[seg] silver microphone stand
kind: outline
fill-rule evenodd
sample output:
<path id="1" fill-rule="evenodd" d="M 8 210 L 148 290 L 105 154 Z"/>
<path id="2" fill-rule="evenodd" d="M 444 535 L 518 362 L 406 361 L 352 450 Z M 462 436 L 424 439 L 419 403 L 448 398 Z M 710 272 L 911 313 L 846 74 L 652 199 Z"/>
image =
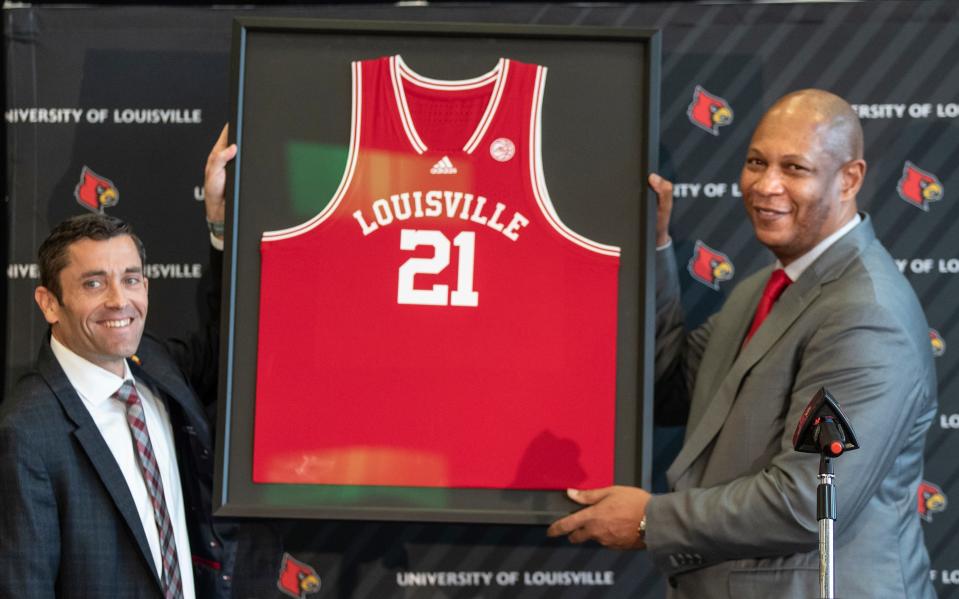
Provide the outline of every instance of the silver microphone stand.
<path id="1" fill-rule="evenodd" d="M 820 560 L 819 599 L 835 599 L 833 552 L 834 524 L 837 517 L 837 497 L 833 483 L 835 475 L 832 461 L 847 451 L 858 449 L 859 445 L 853 430 L 837 402 L 825 388 L 821 388 L 813 397 L 804 410 L 793 436 L 793 447 L 799 452 L 820 454 L 817 494 L 817 516 L 819 532 L 819 552 Z"/>
<path id="2" fill-rule="evenodd" d="M 820 561 L 819 586 L 821 599 L 834 599 L 833 539 L 833 533 L 834 523 L 837 517 L 837 508 L 835 488 L 833 484 L 834 474 L 831 459 L 825 455 L 821 455 L 819 475 L 819 485 L 817 489 L 817 517 L 819 528 L 819 549 Z"/>

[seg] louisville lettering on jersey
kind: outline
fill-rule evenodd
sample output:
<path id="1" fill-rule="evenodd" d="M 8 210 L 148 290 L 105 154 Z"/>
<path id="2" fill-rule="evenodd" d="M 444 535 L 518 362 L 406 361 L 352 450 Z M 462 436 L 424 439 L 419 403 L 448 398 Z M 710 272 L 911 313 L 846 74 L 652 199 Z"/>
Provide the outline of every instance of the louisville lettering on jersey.
<path id="1" fill-rule="evenodd" d="M 507 219 L 502 218 L 507 209 L 505 204 L 498 202 L 491 206 L 486 197 L 458 191 L 438 190 L 405 192 L 391 195 L 388 200 L 384 198 L 376 199 L 371 205 L 372 217 L 361 210 L 357 210 L 352 214 L 359 224 L 364 236 L 371 234 L 380 227 L 414 218 L 440 218 L 451 219 L 456 218 L 486 226 L 502 234 L 512 241 L 517 241 L 521 229 L 529 224 L 529 219 L 517 211 L 513 211 Z"/>

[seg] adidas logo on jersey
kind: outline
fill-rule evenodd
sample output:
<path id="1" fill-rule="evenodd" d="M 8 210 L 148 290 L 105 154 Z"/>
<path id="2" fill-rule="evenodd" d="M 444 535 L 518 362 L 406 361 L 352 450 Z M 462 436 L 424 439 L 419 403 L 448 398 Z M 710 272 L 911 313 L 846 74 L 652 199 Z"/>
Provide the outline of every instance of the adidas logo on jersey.
<path id="1" fill-rule="evenodd" d="M 447 155 L 432 166 L 430 170 L 430 174 L 443 174 L 447 175 L 456 174 L 457 170 Z"/>

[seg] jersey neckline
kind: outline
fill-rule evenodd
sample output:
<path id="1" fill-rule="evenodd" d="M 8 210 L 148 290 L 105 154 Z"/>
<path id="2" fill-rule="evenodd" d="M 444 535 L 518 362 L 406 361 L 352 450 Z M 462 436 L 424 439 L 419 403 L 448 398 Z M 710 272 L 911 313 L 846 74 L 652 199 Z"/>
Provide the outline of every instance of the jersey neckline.
<path id="1" fill-rule="evenodd" d="M 418 133 L 412 118 L 403 85 L 404 80 L 420 88 L 444 91 L 456 91 L 474 89 L 488 85 L 492 82 L 493 86 L 488 104 L 474 131 L 461 150 L 468 154 L 472 154 L 486 133 L 500 104 L 509 68 L 509 60 L 501 57 L 491 71 L 473 78 L 458 80 L 443 80 L 426 77 L 415 72 L 405 63 L 400 55 L 389 56 L 390 76 L 399 117 L 411 146 L 420 155 L 429 149 Z"/>

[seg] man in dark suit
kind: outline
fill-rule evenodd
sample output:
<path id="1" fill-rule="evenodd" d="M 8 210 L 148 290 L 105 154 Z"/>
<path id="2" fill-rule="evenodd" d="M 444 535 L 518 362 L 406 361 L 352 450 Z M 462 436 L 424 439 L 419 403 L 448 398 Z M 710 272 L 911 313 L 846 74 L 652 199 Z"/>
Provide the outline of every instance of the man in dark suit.
<path id="1" fill-rule="evenodd" d="M 740 182 L 746 209 L 758 239 L 777 257 L 777 262 L 742 281 L 719 312 L 697 329 L 686 332 L 680 303 L 678 274 L 667 231 L 672 200 L 672 184 L 653 174 L 649 181 L 659 195 L 656 318 L 656 420 L 687 425 L 683 448 L 666 474 L 672 492 L 654 496 L 642 489 L 621 486 L 569 493 L 586 508 L 553 524 L 548 532 L 578 542 L 591 539 L 614 548 L 645 548 L 670 581 L 670 596 L 687 598 L 812 597 L 818 590 L 816 487 L 819 458 L 792 450 L 791 436 L 803 409 L 821 385 L 833 392 L 853 425 L 862 448 L 837 461 L 839 517 L 835 536 L 836 596 L 932 598 L 928 559 L 915 503 L 921 477 L 925 434 L 935 415 L 937 388 L 925 319 L 914 292 L 874 234 L 869 216 L 858 212 L 856 201 L 865 173 L 860 122 L 848 104 L 838 96 L 819 90 L 805 90 L 782 97 L 763 117 L 752 137 Z"/>
<path id="2" fill-rule="evenodd" d="M 51 329 L 32 372 L 22 378 L 0 409 L 0 597 L 35 598 L 186 598 L 229 597 L 234 550 L 225 525 L 215 529 L 211 511 L 212 467 L 212 433 L 201 401 L 215 398 L 217 355 L 220 252 L 210 252 L 209 289 L 202 316 L 208 327 L 188 342 L 163 342 L 143 332 L 148 305 L 143 246 L 128 225 L 107 215 L 91 214 L 69 219 L 55 228 L 39 249 L 40 283 L 34 297 Z M 222 206 L 207 204 L 207 217 L 222 223 Z"/>

